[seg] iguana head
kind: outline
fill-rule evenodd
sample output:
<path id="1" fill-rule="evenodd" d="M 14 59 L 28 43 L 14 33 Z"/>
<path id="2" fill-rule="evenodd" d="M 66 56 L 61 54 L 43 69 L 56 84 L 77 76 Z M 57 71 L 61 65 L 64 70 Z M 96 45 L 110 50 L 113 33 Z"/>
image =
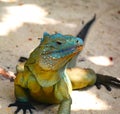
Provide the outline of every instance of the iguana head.
<path id="1" fill-rule="evenodd" d="M 64 66 L 65 66 L 66 63 L 73 57 L 82 50 L 83 46 L 83 42 L 80 38 L 69 35 L 63 35 L 59 33 L 53 34 L 51 35 L 47 33 L 44 33 L 41 43 L 39 47 L 40 56 L 39 61 L 40 68 L 41 67 L 45 70 L 55 70 L 59 69 Z"/>

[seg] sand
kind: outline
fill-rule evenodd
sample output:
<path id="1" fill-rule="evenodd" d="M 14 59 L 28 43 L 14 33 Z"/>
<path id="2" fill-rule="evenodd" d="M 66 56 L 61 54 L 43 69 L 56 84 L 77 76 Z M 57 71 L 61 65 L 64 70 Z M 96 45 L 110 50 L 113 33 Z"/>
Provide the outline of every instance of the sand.
<path id="1" fill-rule="evenodd" d="M 80 30 L 84 25 L 86 23 L 96 14 L 96 21 L 90 30 L 86 40 L 84 48 L 82 52 L 78 57 L 76 62 L 74 62 L 75 65 L 81 67 L 93 68 L 95 72 L 108 75 L 115 77 L 120 78 L 120 0 L 0 0 L 0 61 L 0 66 L 15 73 L 15 68 L 17 63 L 20 56 L 29 57 L 30 52 L 39 44 L 40 40 L 39 40 L 43 35 L 44 32 L 52 33 L 59 32 L 63 34 L 70 34 L 75 36 Z M 86 90 L 72 92 L 72 97 L 73 101 L 72 105 L 71 114 L 120 114 L 120 90 L 113 88 L 111 92 L 108 92 L 103 86 L 101 90 L 97 90 L 95 86 Z M 13 114 L 16 108 L 8 108 L 9 104 L 15 101 L 14 92 L 14 83 L 6 79 L 0 78 L 0 114 Z M 96 57 L 100 56 L 109 57 L 113 59 L 113 64 L 109 66 L 103 66 L 95 64 L 88 60 L 81 62 L 78 60 L 83 57 L 92 56 Z M 56 114 L 57 112 L 58 106 L 52 105 L 54 106 L 47 106 L 35 104 L 36 110 L 33 114 Z M 22 110 L 21 112 L 18 114 L 22 114 Z"/>

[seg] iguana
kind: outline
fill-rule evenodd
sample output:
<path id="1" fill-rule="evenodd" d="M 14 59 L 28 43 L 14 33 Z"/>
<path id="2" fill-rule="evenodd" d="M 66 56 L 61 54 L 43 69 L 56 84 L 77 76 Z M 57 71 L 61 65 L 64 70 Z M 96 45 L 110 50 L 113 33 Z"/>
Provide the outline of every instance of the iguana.
<path id="1" fill-rule="evenodd" d="M 63 35 L 59 33 L 56 33 L 51 35 L 45 32 L 41 41 L 40 45 L 31 53 L 29 58 L 26 60 L 25 64 L 22 68 L 22 71 L 18 65 L 18 71 L 16 77 L 14 81 L 15 92 L 16 102 L 12 104 L 9 105 L 9 107 L 13 106 L 17 106 L 17 110 L 14 112 L 17 113 L 21 110 L 23 110 L 23 113 L 26 114 L 26 110 L 29 110 L 30 114 L 32 114 L 32 109 L 35 109 L 30 102 L 31 99 L 40 103 L 51 104 L 60 104 L 57 114 L 70 114 L 72 100 L 70 94 L 72 90 L 76 89 L 80 89 L 88 86 L 95 85 L 96 85 L 99 89 L 101 84 L 105 86 L 108 90 L 110 90 L 110 86 L 108 85 L 114 85 L 112 86 L 120 87 L 120 81 L 115 78 L 107 76 L 102 76 L 102 78 L 100 74 L 95 74 L 95 72 L 91 69 L 85 69 L 74 67 L 76 68 L 67 68 L 67 65 L 72 58 L 82 51 L 84 44 L 84 39 L 86 35 L 83 35 L 83 38 L 80 38 L 80 35 L 82 36 L 82 30 L 79 35 L 78 34 L 79 37 L 75 37 L 70 35 Z M 89 27 L 93 22 L 96 19 L 94 18 L 86 25 L 90 25 L 86 28 L 86 26 L 82 29 L 86 34 L 87 32 Z"/>

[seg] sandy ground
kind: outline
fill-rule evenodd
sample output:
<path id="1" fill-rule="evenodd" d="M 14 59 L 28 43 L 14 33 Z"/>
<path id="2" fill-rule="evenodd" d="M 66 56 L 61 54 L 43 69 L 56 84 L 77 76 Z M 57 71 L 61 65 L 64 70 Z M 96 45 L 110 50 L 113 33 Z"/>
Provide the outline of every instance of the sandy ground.
<path id="1" fill-rule="evenodd" d="M 86 22 L 88 22 L 96 13 L 97 17 L 95 24 L 92 27 L 87 37 L 87 40 L 83 52 L 78 57 L 95 56 L 101 56 L 112 57 L 114 64 L 110 66 L 100 66 L 93 63 L 89 61 L 82 62 L 76 61 L 76 65 L 80 67 L 88 67 L 94 69 L 97 73 L 105 74 L 120 78 L 120 0 L 0 0 L 0 66 L 12 71 L 15 72 L 15 67 L 17 63 L 20 56 L 28 57 L 30 52 L 39 44 L 39 37 L 40 39 L 45 31 L 50 33 L 59 32 L 63 34 L 69 34 L 76 35 Z M 95 86 L 87 90 L 77 91 L 72 93 L 73 104 L 72 105 L 72 114 L 120 114 L 120 90 L 114 89 L 109 93 L 104 87 L 100 90 L 97 90 Z M 6 79 L 0 78 L 0 114 L 13 114 L 15 108 L 8 108 L 7 105 L 15 101 L 13 83 Z M 47 107 L 43 105 L 39 106 L 35 104 L 37 110 L 33 112 L 36 114 L 56 114 L 58 106 L 51 106 Z M 22 112 L 18 113 L 22 114 Z"/>

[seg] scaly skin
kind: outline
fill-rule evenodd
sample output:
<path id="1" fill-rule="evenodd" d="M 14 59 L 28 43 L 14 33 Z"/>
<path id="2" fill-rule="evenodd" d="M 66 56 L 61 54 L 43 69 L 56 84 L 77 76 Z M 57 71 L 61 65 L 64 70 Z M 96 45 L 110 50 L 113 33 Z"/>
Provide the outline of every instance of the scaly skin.
<path id="1" fill-rule="evenodd" d="M 60 104 L 59 109 L 57 114 L 70 114 L 70 112 L 72 100 L 70 96 L 71 91 L 75 89 L 80 89 L 85 87 L 90 86 L 95 84 L 99 89 L 101 84 L 103 84 L 108 90 L 110 89 L 108 85 L 107 84 L 115 85 L 120 87 L 120 81 L 112 77 L 108 77 L 108 75 L 106 79 L 106 76 L 101 78 L 101 75 L 96 75 L 94 71 L 92 69 L 70 68 L 66 68 L 68 62 L 75 56 L 80 52 L 82 51 L 83 45 L 83 41 L 81 38 L 75 37 L 68 35 L 64 35 L 57 33 L 58 34 L 49 35 L 48 33 L 44 33 L 41 43 L 31 54 L 29 58 L 28 58 L 26 62 L 22 63 L 21 68 L 19 64 L 17 68 L 18 70 L 17 75 L 15 80 L 14 82 L 15 90 L 16 102 L 8 106 L 17 106 L 17 110 L 14 112 L 17 113 L 22 109 L 23 110 L 23 114 L 26 114 L 26 110 L 29 110 L 30 114 L 32 114 L 32 110 L 30 109 L 35 109 L 30 103 L 30 99 L 34 100 L 40 103 L 51 104 Z M 85 28 L 85 32 L 89 30 Z M 82 35 L 85 36 L 87 35 Z"/>

